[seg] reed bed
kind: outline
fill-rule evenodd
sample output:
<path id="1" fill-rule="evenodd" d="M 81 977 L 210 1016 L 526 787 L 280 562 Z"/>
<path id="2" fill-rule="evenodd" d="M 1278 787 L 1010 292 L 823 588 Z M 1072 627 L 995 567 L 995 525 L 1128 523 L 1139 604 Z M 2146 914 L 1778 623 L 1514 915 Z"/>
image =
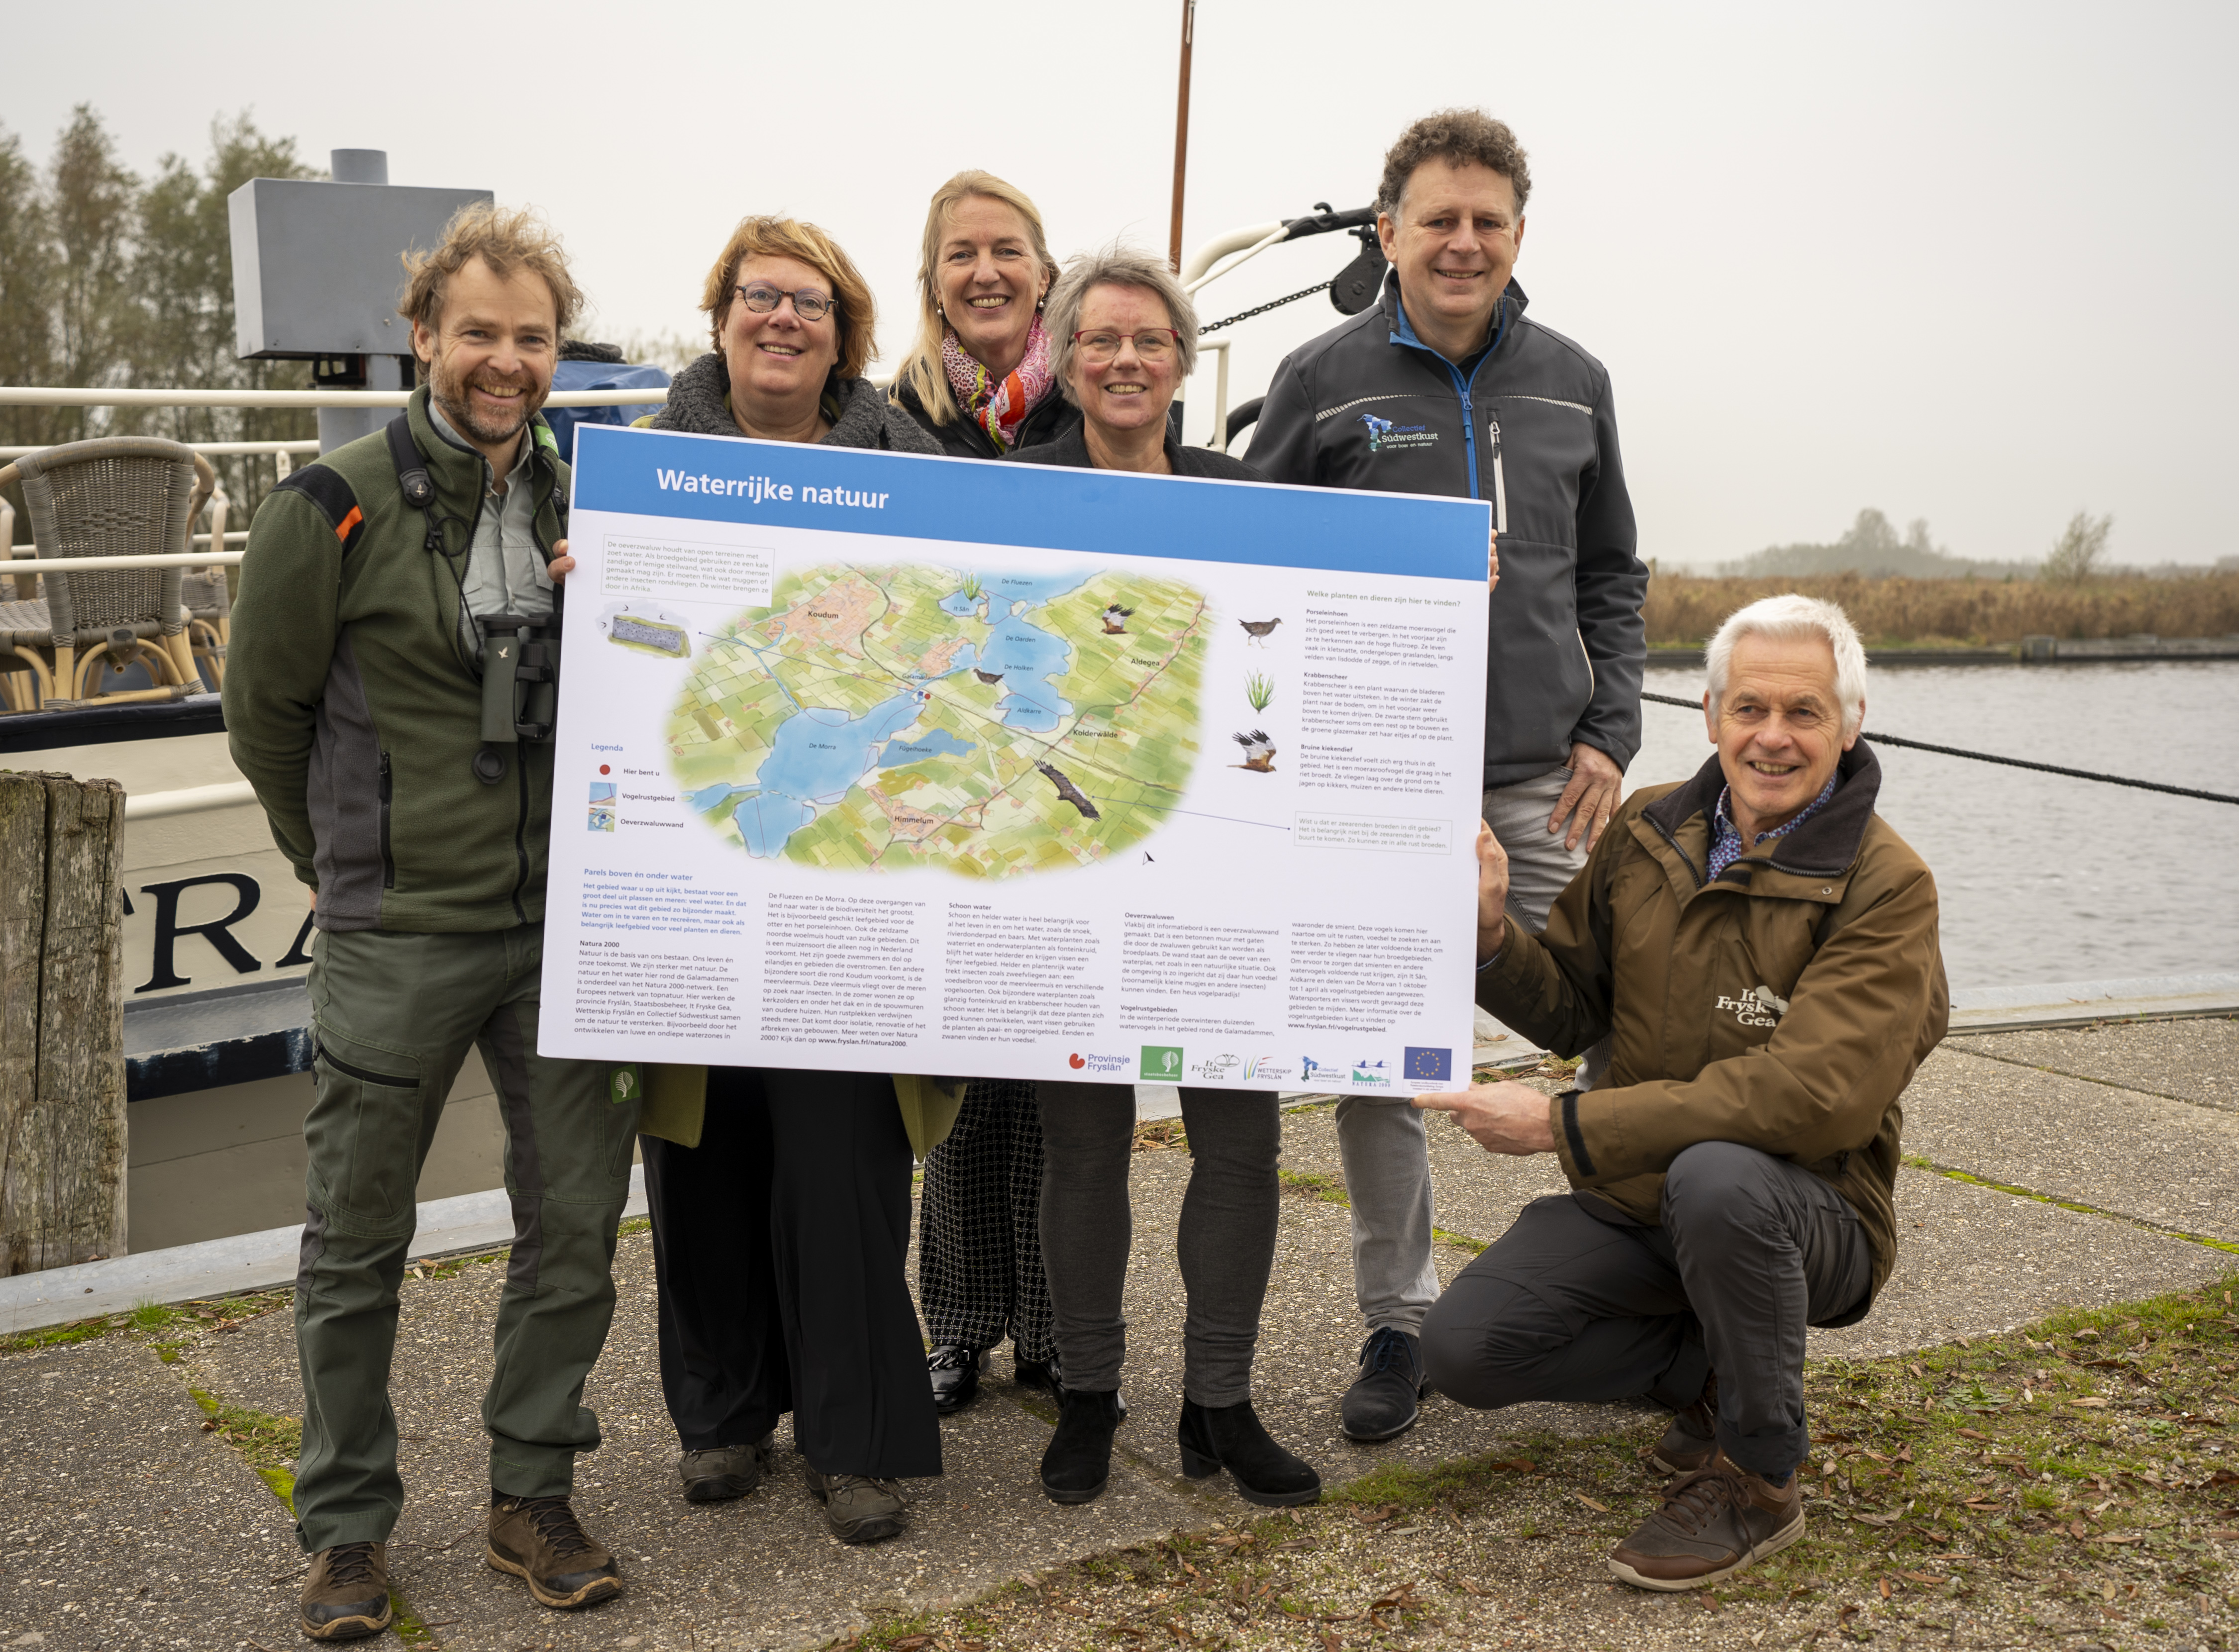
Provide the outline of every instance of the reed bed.
<path id="1" fill-rule="evenodd" d="M 1786 578 L 1718 578 L 1657 570 L 1652 576 L 1644 607 L 1648 642 L 1656 645 L 1702 645 L 1730 613 L 1761 597 L 1794 591 L 1842 605 L 1870 646 L 1986 646 L 2011 643 L 2030 634 L 2075 640 L 2150 634 L 2169 638 L 2239 635 L 2239 572 L 2218 571 L 2174 578 L 2118 574 L 2070 586 L 2029 580 L 1870 578 L 1856 574 Z"/>

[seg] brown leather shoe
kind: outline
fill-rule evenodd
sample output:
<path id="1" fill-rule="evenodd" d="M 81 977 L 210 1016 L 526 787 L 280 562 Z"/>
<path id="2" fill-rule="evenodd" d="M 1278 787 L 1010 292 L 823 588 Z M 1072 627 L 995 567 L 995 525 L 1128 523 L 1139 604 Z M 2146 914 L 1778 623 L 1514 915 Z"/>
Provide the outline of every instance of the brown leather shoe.
<path id="1" fill-rule="evenodd" d="M 580 1527 L 566 1497 L 518 1498 L 494 1493 L 488 1516 L 486 1556 L 491 1568 L 523 1578 L 537 1602 L 554 1609 L 574 1609 L 619 1596 L 624 1587 L 611 1554 Z"/>
<path id="2" fill-rule="evenodd" d="M 1705 1466 L 1683 1476 L 1664 1490 L 1662 1506 L 1611 1552 L 1608 1562 L 1613 1576 L 1651 1591 L 1678 1591 L 1716 1583 L 1797 1541 L 1804 1533 L 1805 1519 L 1797 1476 L 1778 1488 L 1717 1452 Z"/>
<path id="3" fill-rule="evenodd" d="M 1652 1465 L 1668 1474 L 1688 1474 L 1705 1466 L 1717 1450 L 1717 1377 L 1714 1370 L 1707 1374 L 1704 1390 L 1694 1403 L 1678 1411 L 1649 1456 Z"/>
<path id="4" fill-rule="evenodd" d="M 362 1542 L 335 1546 L 316 1554 L 300 1598 L 300 1626 L 306 1637 L 337 1642 L 376 1635 L 389 1626 L 392 1616 L 384 1543 Z"/>

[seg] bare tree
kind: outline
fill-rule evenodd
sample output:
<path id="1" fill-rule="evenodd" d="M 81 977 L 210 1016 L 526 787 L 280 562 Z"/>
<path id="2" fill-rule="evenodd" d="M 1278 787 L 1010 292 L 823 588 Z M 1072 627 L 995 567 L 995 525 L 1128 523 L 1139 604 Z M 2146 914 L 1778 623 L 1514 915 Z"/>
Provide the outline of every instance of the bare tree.
<path id="1" fill-rule="evenodd" d="M 2081 584 L 2104 570 L 2102 562 L 2112 523 L 2111 514 L 2096 517 L 2080 509 L 2070 520 L 2042 566 L 2038 577 L 2053 583 Z"/>

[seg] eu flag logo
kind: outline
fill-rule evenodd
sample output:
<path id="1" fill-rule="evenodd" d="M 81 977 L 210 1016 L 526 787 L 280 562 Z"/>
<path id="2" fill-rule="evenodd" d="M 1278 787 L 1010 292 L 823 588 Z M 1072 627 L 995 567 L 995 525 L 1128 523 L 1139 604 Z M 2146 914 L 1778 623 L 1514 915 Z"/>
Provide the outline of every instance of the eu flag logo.
<path id="1" fill-rule="evenodd" d="M 1408 1079 L 1431 1081 L 1450 1081 L 1452 1077 L 1452 1052 L 1450 1049 L 1409 1046 L 1405 1049 L 1403 1071 Z"/>

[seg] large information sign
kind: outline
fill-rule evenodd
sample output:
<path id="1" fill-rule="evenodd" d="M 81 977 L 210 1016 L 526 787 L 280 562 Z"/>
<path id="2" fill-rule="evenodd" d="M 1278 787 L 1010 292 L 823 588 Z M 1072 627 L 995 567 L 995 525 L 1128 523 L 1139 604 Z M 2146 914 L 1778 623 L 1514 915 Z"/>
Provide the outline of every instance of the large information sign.
<path id="1" fill-rule="evenodd" d="M 1486 627 L 1487 506 L 1472 502 L 901 455 L 584 426 L 577 439 L 540 1044 L 545 1054 L 584 1058 L 1403 1094 L 1468 1082 Z"/>

